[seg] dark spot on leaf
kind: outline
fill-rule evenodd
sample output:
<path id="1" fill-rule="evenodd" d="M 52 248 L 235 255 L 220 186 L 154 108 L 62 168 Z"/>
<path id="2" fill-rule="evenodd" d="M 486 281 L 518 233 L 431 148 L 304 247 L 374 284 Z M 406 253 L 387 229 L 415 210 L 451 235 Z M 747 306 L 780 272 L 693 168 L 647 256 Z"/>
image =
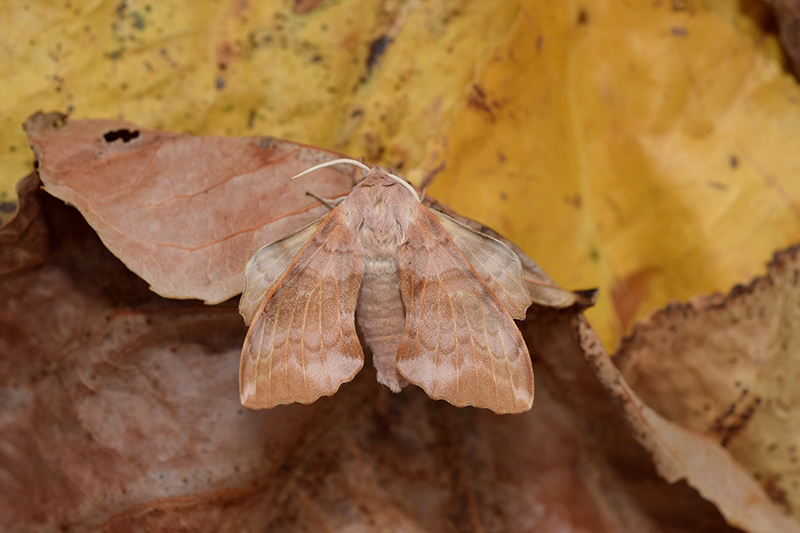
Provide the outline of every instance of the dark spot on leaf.
<path id="1" fill-rule="evenodd" d="M 310 12 L 320 5 L 323 0 L 294 0 L 293 12 L 297 14 L 305 14 Z"/>
<path id="2" fill-rule="evenodd" d="M 678 12 L 693 12 L 693 7 L 691 4 L 691 0 L 672 0 L 671 6 L 673 11 Z"/>
<path id="3" fill-rule="evenodd" d="M 739 160 L 738 159 L 735 155 L 731 155 L 729 158 L 729 164 L 732 169 L 737 169 L 739 164 Z"/>
<path id="4" fill-rule="evenodd" d="M 380 58 L 384 53 L 393 39 L 387 36 L 381 36 L 370 44 L 369 54 L 367 58 L 367 71 L 370 72 L 375 66 Z"/>
<path id="5" fill-rule="evenodd" d="M 12 202 L 0 202 L 0 213 L 7 214 L 14 213 L 16 210 L 16 204 Z"/>
<path id="6" fill-rule="evenodd" d="M 786 509 L 789 509 L 790 507 L 786 492 L 782 489 L 777 484 L 780 479 L 780 475 L 773 475 L 766 479 L 763 484 L 765 491 L 771 500 L 780 505 Z"/>
<path id="7" fill-rule="evenodd" d="M 484 90 L 478 84 L 472 84 L 472 90 L 468 97 L 468 105 L 485 112 L 489 115 L 490 121 L 494 122 L 495 120 L 494 114 L 487 100 L 487 96 Z"/>
<path id="8" fill-rule="evenodd" d="M 744 429 L 755 412 L 757 407 L 761 402 L 761 398 L 757 396 L 752 398 L 748 398 L 749 392 L 747 388 L 744 388 L 739 397 L 731 404 L 727 410 L 714 421 L 713 430 L 719 437 L 721 446 L 725 447 L 730 443 L 731 439 Z M 737 388 L 741 385 L 738 381 Z"/>
<path id="9" fill-rule="evenodd" d="M 115 141 L 119 139 L 126 143 L 140 136 L 140 132 L 137 130 L 131 131 L 127 129 L 122 129 L 120 130 L 112 131 L 107 133 L 103 135 L 105 141 L 110 143 Z"/>
<path id="10" fill-rule="evenodd" d="M 589 15 L 587 9 L 584 7 L 582 7 L 579 12 L 577 18 L 577 24 L 580 25 L 587 25 L 589 22 Z"/>
<path id="11" fill-rule="evenodd" d="M 717 181 L 715 181 L 711 180 L 707 182 L 707 185 L 712 188 L 722 191 L 726 191 L 729 189 L 728 188 L 727 184 Z"/>
<path id="12" fill-rule="evenodd" d="M 136 11 L 132 11 L 130 15 L 132 19 L 132 27 L 137 30 L 142 31 L 146 27 L 146 23 L 144 18 L 141 14 Z"/>
<path id="13" fill-rule="evenodd" d="M 582 198 L 579 192 L 572 196 L 565 196 L 564 199 L 568 204 L 573 206 L 576 208 L 580 208 L 582 205 Z"/>
<path id="14" fill-rule="evenodd" d="M 218 75 L 215 81 L 215 86 L 217 90 L 222 90 L 225 86 L 225 82 L 224 78 L 221 74 L 219 75 Z"/>
<path id="15" fill-rule="evenodd" d="M 688 33 L 687 29 L 681 26 L 673 26 L 670 30 L 672 35 L 679 37 L 687 37 Z"/>

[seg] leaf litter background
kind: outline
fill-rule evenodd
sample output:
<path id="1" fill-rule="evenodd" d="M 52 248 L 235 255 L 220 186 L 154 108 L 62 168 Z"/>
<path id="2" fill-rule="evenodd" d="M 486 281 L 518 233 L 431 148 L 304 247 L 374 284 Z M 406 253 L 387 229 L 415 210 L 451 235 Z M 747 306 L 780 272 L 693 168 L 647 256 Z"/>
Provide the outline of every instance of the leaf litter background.
<path id="1" fill-rule="evenodd" d="M 106 3 L 55 8 L 30 2 L 4 6 L 6 26 L 0 165 L 7 195 L 32 162 L 19 124 L 36 109 L 67 109 L 76 117 L 118 117 L 143 126 L 195 133 L 268 134 L 326 147 L 399 169 L 417 182 L 444 163 L 430 193 L 508 236 L 566 287 L 600 286 L 601 296 L 588 318 L 610 349 L 635 320 L 666 301 L 721 290 L 759 274 L 772 251 L 797 242 L 797 84 L 788 72 L 767 12 L 759 3 L 655 2 L 635 8 L 608 3 L 472 2 L 338 3 L 207 3 L 198 8 L 180 4 Z M 612 491 L 614 503 L 571 502 L 575 488 L 556 489 L 583 472 L 585 492 L 597 496 L 609 476 L 630 476 L 644 460 L 624 430 L 589 408 L 613 388 L 608 366 L 594 366 L 606 388 L 586 403 L 569 396 L 582 367 L 548 370 L 546 354 L 536 361 L 538 395 L 533 413 L 517 419 L 444 407 L 414 395 L 387 397 L 363 374 L 351 387 L 361 403 L 334 398 L 313 406 L 238 415 L 250 419 L 237 430 L 225 431 L 235 418 L 236 313 L 156 299 L 109 258 L 93 261 L 89 236 L 50 234 L 56 251 L 45 251 L 41 218 L 32 216 L 23 244 L 15 254 L 4 319 L 9 434 L 20 435 L 5 455 L 20 469 L 3 479 L 24 482 L 6 495 L 32 488 L 40 491 L 27 508 L 7 502 L 27 523 L 78 528 L 142 523 L 186 527 L 188 518 L 231 517 L 295 529 L 304 521 L 358 515 L 375 528 L 407 518 L 411 530 L 442 521 L 440 530 L 571 525 L 604 530 L 639 519 L 669 530 L 715 512 L 701 508 L 687 487 L 659 485 L 648 465 L 639 481 L 654 487 L 652 501 L 642 503 L 641 486 Z M 698 331 L 733 328 L 741 357 L 709 357 L 731 350 L 655 317 L 640 327 L 617 357 L 639 394 L 658 411 L 725 445 L 784 510 L 797 515 L 796 431 L 776 421 L 793 421 L 792 291 L 763 298 L 770 310 L 759 313 L 746 296 L 765 285 L 791 284 L 791 266 L 788 281 L 765 278 L 746 289 L 667 315 L 673 320 L 696 317 Z M 387 425 L 387 411 L 401 417 L 405 410 L 452 422 L 419 447 L 429 452 L 427 465 L 387 473 L 374 438 L 403 433 L 403 421 Z M 558 442 L 582 449 L 565 459 L 543 451 L 553 431 L 547 417 L 580 430 Z M 447 469 L 449 484 L 438 478 L 439 499 L 425 492 L 431 515 L 410 501 L 409 472 L 419 472 L 418 487 L 438 487 L 430 474 Z M 302 440 L 334 434 L 342 438 L 325 450 L 300 446 L 299 465 L 280 461 Z M 194 361 L 173 367 L 174 380 L 159 379 L 183 355 L 226 354 L 227 370 Z M 673 349 L 653 356 L 645 334 L 661 325 L 670 331 Z M 389 487 L 381 504 L 348 512 L 341 506 L 376 495 L 378 479 Z M 703 318 L 718 309 L 739 304 L 755 323 L 745 330 L 736 316 Z M 242 442 L 257 449 L 250 457 L 222 436 L 256 431 Z M 703 493 L 743 529 L 768 530 L 731 515 L 731 506 Z M 344 480 L 329 472 L 344 453 L 354 458 Z M 377 401 L 386 403 L 372 427 L 360 417 Z M 102 290 L 85 281 L 101 274 L 122 280 Z M 701 472 L 718 486 L 727 484 L 727 469 Z M 560 351 L 543 339 L 557 334 L 537 331 L 541 354 Z M 693 338 L 698 348 L 688 369 L 674 354 L 688 355 Z M 50 261 L 32 273 L 19 268 L 49 254 Z M 484 501 L 504 481 L 507 498 Z M 665 384 L 653 378 L 670 362 L 674 365 Z M 516 439 L 522 456 L 509 457 L 508 441 Z M 154 315 L 177 321 L 150 329 Z M 201 400 L 229 405 L 218 415 Z M 41 323 L 54 324 L 56 334 L 41 336 Z M 560 335 L 571 339 L 579 328 L 572 322 Z M 546 504 L 543 495 L 563 495 L 558 504 Z M 49 275 L 51 283 L 16 276 Z M 627 355 L 640 338 L 646 349 Z M 392 459 L 413 446 L 386 452 Z M 210 458 L 219 447 L 228 461 Z M 34 454 L 14 458 L 11 449 Z M 123 463 L 129 477 L 114 474 Z M 86 402 L 87 390 L 101 397 Z M 554 416 L 548 394 L 557 398 Z"/>

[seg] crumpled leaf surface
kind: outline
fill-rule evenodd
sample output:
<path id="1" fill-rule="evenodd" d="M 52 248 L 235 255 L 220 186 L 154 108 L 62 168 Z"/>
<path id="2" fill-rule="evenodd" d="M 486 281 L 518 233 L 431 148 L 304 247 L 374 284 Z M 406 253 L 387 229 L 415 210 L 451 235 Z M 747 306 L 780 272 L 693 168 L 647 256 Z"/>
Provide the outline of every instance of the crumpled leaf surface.
<path id="1" fill-rule="evenodd" d="M 40 211 L 40 207 L 35 191 L 40 187 L 40 181 L 37 173 L 33 172 L 18 182 L 16 190 L 21 201 L 17 205 L 14 214 L 8 222 L 0 226 L 0 275 L 12 272 L 22 268 L 35 266 L 44 260 L 46 256 L 48 233 L 46 225 Z"/>
<path id="2" fill-rule="evenodd" d="M 391 529 L 398 531 L 732 531 L 709 500 L 714 501 L 730 522 L 748 532 L 800 531 L 800 527 L 774 507 L 760 488 L 718 445 L 705 451 L 715 460 L 711 473 L 690 462 L 707 440 L 674 426 L 652 413 L 643 415 L 637 399 L 629 391 L 620 412 L 611 397 L 625 386 L 596 337 L 574 307 L 562 310 L 534 305 L 522 327 L 536 366 L 537 396 L 533 411 L 511 417 L 430 400 L 416 387 L 395 396 L 379 386 L 368 369 L 334 395 L 307 406 L 294 405 L 256 412 L 241 408 L 237 396 L 237 363 L 245 330 L 233 301 L 212 308 L 194 302 L 161 299 L 111 255 L 73 209 L 44 197 L 42 211 L 51 235 L 47 262 L 35 267 L 22 267 L 0 277 L 0 343 L 3 411 L 0 417 L 0 526 L 18 531 L 123 531 L 181 529 L 196 531 L 285 531 Z M 676 482 L 670 485 L 659 478 L 656 469 Z"/>
<path id="3" fill-rule="evenodd" d="M 662 415 L 718 442 L 757 478 L 773 500 L 780 504 L 796 518 L 800 518 L 800 471 L 797 466 L 800 459 L 800 392 L 797 387 L 800 365 L 797 355 L 800 340 L 798 308 L 800 304 L 800 249 L 794 248 L 777 253 L 765 277 L 757 278 L 747 286 L 737 286 L 729 294 L 695 298 L 687 303 L 674 303 L 637 325 L 615 358 L 632 387 L 645 402 Z"/>

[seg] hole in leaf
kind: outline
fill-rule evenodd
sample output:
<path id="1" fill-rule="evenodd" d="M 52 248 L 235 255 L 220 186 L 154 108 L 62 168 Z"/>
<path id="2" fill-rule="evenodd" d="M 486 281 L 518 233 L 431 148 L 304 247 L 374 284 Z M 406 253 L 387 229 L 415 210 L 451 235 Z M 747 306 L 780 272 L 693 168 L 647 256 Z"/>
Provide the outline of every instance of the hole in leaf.
<path id="1" fill-rule="evenodd" d="M 140 134 L 139 130 L 131 131 L 126 129 L 117 130 L 105 133 L 103 136 L 106 142 L 113 142 L 119 139 L 126 143 L 138 137 Z"/>

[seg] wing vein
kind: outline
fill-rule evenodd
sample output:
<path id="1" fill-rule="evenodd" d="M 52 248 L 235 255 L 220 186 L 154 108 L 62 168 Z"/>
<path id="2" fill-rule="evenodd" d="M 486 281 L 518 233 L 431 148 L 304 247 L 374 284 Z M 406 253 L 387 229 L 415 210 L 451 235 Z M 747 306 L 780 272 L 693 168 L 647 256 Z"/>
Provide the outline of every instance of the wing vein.
<path id="1" fill-rule="evenodd" d="M 308 384 L 305 349 L 305 334 L 308 309 L 314 289 L 305 296 L 305 305 L 303 313 L 302 324 L 300 334 L 300 357 L 304 388 L 305 397 L 308 398 Z"/>
<path id="2" fill-rule="evenodd" d="M 491 347 L 491 341 L 489 337 L 488 327 L 487 323 L 485 309 L 481 304 L 480 308 L 484 334 L 485 344 L 487 351 L 488 351 L 492 369 L 492 375 L 495 393 L 495 399 L 496 405 L 499 405 L 499 394 L 497 380 L 497 376 L 495 367 L 494 354 Z"/>
<path id="3" fill-rule="evenodd" d="M 472 354 L 473 360 L 476 370 L 476 376 L 478 375 L 479 363 L 479 359 L 477 351 L 475 344 L 475 340 L 472 325 L 469 320 L 465 303 L 462 299 L 462 310 L 463 310 L 469 332 L 470 344 L 472 350 Z"/>
<path id="4" fill-rule="evenodd" d="M 426 269 L 425 274 L 422 278 L 420 297 L 415 299 L 417 309 L 415 314 L 417 323 L 415 325 L 414 353 L 413 362 L 414 360 L 413 368 L 416 369 L 419 352 L 420 326 L 419 328 L 419 316 L 422 310 L 423 302 L 427 287 L 427 280 L 429 272 L 429 261 L 426 261 Z"/>
<path id="5" fill-rule="evenodd" d="M 290 336 L 291 328 L 294 322 L 295 313 L 297 306 L 297 302 L 299 298 L 299 293 L 296 293 L 294 301 L 291 307 L 291 312 L 289 322 L 289 329 L 287 332 L 283 350 L 284 356 L 284 374 L 285 390 L 289 392 L 289 360 L 288 356 L 289 350 Z"/>
<path id="6" fill-rule="evenodd" d="M 322 309 L 323 305 L 322 290 L 322 280 L 320 279 L 318 286 L 319 290 L 318 291 L 319 296 L 317 320 L 318 322 L 319 347 L 323 366 L 328 384 L 329 390 L 333 387 L 328 366 L 328 359 L 323 340 Z"/>
<path id="7" fill-rule="evenodd" d="M 438 376 L 439 362 L 439 348 L 440 344 L 441 322 L 440 313 L 442 285 L 441 279 L 438 270 L 436 273 L 437 282 L 436 287 L 437 288 L 436 295 L 436 336 L 434 356 L 434 374 L 431 389 L 436 391 L 435 387 Z"/>
<path id="8" fill-rule="evenodd" d="M 508 373 L 508 378 L 510 382 L 513 401 L 515 410 L 517 405 L 516 387 L 514 383 L 514 375 L 512 371 L 508 348 L 505 342 L 504 335 L 500 334 L 498 338 L 503 350 L 503 356 L 505 363 L 506 369 Z"/>
<path id="9" fill-rule="evenodd" d="M 453 302 L 453 295 L 447 290 L 448 304 L 449 306 L 453 324 L 454 350 L 456 373 L 456 390 L 459 395 L 460 393 L 460 359 L 458 337 L 458 331 L 455 316 L 455 312 Z"/>

